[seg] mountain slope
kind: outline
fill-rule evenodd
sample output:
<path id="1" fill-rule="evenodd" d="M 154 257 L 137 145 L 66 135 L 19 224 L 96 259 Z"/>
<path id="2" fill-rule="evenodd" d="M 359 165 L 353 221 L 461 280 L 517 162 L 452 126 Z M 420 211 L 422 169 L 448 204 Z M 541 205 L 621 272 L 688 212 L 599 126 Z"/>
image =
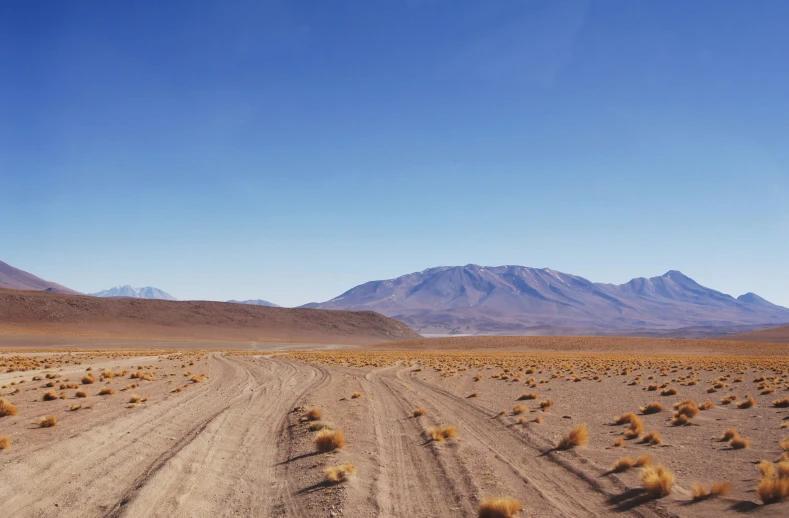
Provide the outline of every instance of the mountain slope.
<path id="1" fill-rule="evenodd" d="M 485 267 L 476 265 L 461 266 L 433 268 L 391 279 L 362 284 L 325 303 L 314 303 L 306 306 L 325 309 L 370 309 L 401 320 L 417 331 L 428 334 L 544 334 L 547 328 L 561 329 L 565 332 L 609 333 L 632 330 L 670 330 L 684 327 L 754 325 L 789 322 L 789 309 L 774 305 L 750 293 L 738 299 L 700 285 L 676 270 L 658 277 L 634 279 L 622 285 L 595 283 L 581 277 L 551 270 L 514 266 Z"/>
<path id="2" fill-rule="evenodd" d="M 110 297 L 122 297 L 146 299 L 167 300 L 176 301 L 176 298 L 160 289 L 152 287 L 148 287 L 136 288 L 129 285 L 125 285 L 123 286 L 119 286 L 106 290 L 91 294 L 92 296 L 105 298 Z"/>
<path id="3" fill-rule="evenodd" d="M 253 305 L 269 307 L 282 307 L 266 300 L 260 299 L 252 299 L 248 300 L 240 301 L 234 300 L 230 300 L 226 302 L 231 303 Z"/>
<path id="4" fill-rule="evenodd" d="M 0 288 L 37 291 L 47 291 L 55 293 L 78 294 L 78 292 L 58 284 L 44 280 L 29 273 L 11 266 L 4 262 L 0 261 Z"/>
<path id="5" fill-rule="evenodd" d="M 95 336 L 105 336 L 143 338 L 152 337 L 177 340 L 188 339 L 193 341 L 214 340 L 244 342 L 246 347 L 269 342 L 287 342 L 345 344 L 371 343 L 389 340 L 415 339 L 420 337 L 402 323 L 374 312 L 359 312 L 277 308 L 219 302 L 153 300 L 130 298 L 107 298 L 0 289 L 0 333 Z"/>

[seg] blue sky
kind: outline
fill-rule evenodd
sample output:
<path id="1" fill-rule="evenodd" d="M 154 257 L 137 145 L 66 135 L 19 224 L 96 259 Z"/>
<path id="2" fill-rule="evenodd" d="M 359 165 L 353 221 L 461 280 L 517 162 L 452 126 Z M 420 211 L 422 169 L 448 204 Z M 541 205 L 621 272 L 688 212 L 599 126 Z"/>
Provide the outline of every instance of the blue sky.
<path id="1" fill-rule="evenodd" d="M 0 260 L 81 291 L 91 292 L 121 284 L 159 287 L 182 299 L 263 298 L 287 305 L 326 300 L 363 281 L 393 277 L 432 266 L 474 263 L 549 267 L 602 282 L 618 282 L 678 269 L 707 286 L 735 295 L 751 291 L 789 307 L 789 66 L 789 3 L 724 1 L 412 1 L 32 2 L 11 0 L 0 6 Z"/>

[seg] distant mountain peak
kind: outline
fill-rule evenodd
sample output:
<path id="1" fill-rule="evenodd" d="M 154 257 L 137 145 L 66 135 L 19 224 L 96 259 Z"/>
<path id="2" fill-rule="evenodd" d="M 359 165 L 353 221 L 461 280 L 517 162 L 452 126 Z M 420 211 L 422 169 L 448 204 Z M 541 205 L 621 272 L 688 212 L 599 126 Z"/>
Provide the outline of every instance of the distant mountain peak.
<path id="1" fill-rule="evenodd" d="M 91 295 L 104 298 L 113 297 L 120 297 L 163 300 L 177 300 L 176 298 L 160 289 L 153 287 L 133 287 L 130 285 L 120 285 L 109 289 L 90 294 Z"/>
<path id="2" fill-rule="evenodd" d="M 372 310 L 401 320 L 417 331 L 432 334 L 468 333 L 473 334 L 513 334 L 532 333 L 535 328 L 556 327 L 606 333 L 637 329 L 674 329 L 696 326 L 706 327 L 720 325 L 756 325 L 789 322 L 789 309 L 774 305 L 756 296 L 733 297 L 701 285 L 678 270 L 670 270 L 660 276 L 635 278 L 622 285 L 594 283 L 582 277 L 546 268 L 534 268 L 514 265 L 498 266 L 482 266 L 471 263 L 464 266 L 440 266 L 390 279 L 367 282 L 355 287 L 324 303 L 312 303 L 306 306 L 327 309 Z"/>
<path id="3" fill-rule="evenodd" d="M 226 302 L 230 303 L 252 305 L 268 307 L 275 307 L 279 308 L 281 306 L 263 299 L 251 299 L 249 300 L 245 300 L 241 301 L 237 300 L 229 300 Z"/>

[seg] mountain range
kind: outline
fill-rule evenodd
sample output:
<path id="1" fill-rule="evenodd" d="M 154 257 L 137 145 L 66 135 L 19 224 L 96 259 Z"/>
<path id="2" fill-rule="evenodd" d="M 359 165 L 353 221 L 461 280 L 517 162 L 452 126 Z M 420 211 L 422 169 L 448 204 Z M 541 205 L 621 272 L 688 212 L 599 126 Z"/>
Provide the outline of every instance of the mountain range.
<path id="1" fill-rule="evenodd" d="M 421 334 L 640 334 L 669 333 L 688 328 L 697 336 L 710 336 L 727 332 L 741 332 L 789 322 L 789 309 L 771 303 L 751 292 L 736 298 L 703 286 L 678 271 L 670 271 L 658 277 L 637 278 L 621 285 L 592 282 L 582 277 L 552 270 L 515 266 L 490 267 L 470 265 L 437 267 L 391 279 L 363 283 L 324 303 L 313 303 L 303 306 L 322 309 L 371 310 L 400 320 Z"/>
<path id="2" fill-rule="evenodd" d="M 91 294 L 92 296 L 105 298 L 110 297 L 120 297 L 176 301 L 176 298 L 160 289 L 153 287 L 144 287 L 138 288 L 127 285 L 119 286 Z"/>

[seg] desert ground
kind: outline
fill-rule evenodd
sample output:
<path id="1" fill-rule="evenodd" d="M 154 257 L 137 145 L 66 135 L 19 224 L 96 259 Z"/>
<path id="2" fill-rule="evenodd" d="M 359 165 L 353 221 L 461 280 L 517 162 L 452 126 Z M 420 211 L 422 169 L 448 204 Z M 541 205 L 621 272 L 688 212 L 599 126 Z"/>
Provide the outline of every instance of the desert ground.
<path id="1" fill-rule="evenodd" d="M 184 516 L 246 516 L 449 517 L 466 516 L 575 517 L 598 516 L 789 516 L 789 373 L 789 357 L 781 344 L 608 338 L 463 338 L 388 343 L 373 347 L 259 350 L 241 345 L 221 350 L 128 347 L 71 349 L 8 349 L 0 355 L 0 494 L 3 516 Z M 486 510 L 496 498 L 516 499 L 510 509 Z"/>

